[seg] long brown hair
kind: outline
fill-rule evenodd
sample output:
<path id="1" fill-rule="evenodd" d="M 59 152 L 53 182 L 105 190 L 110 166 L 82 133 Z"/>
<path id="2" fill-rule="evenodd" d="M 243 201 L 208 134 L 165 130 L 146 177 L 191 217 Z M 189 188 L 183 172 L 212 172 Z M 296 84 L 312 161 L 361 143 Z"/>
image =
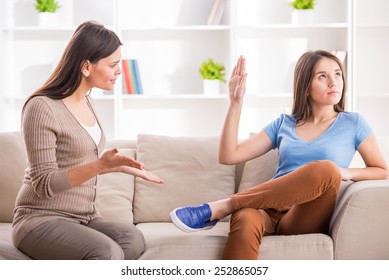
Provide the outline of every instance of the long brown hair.
<path id="1" fill-rule="evenodd" d="M 34 97 L 39 96 L 46 96 L 53 99 L 62 99 L 72 95 L 79 86 L 82 79 L 82 73 L 81 71 L 83 63 L 88 60 L 93 64 L 115 52 L 122 43 L 116 34 L 99 23 L 92 21 L 87 21 L 78 26 L 64 51 L 62 56 L 57 66 L 46 82 L 39 88 L 28 98 L 23 107 Z"/>
<path id="2" fill-rule="evenodd" d="M 334 55 L 329 52 L 321 50 L 315 51 L 309 51 L 303 54 L 298 61 L 296 65 L 294 74 L 293 97 L 294 95 L 293 102 L 292 113 L 296 118 L 296 123 L 304 124 L 311 116 L 312 110 L 309 98 L 309 94 L 310 88 L 314 75 L 315 68 L 318 61 L 323 58 L 328 58 L 334 60 L 339 66 L 341 70 L 343 82 L 343 88 L 342 92 L 341 99 L 338 104 L 333 105 L 336 112 L 345 112 L 345 102 L 346 82 L 342 64 L 340 60 Z"/>

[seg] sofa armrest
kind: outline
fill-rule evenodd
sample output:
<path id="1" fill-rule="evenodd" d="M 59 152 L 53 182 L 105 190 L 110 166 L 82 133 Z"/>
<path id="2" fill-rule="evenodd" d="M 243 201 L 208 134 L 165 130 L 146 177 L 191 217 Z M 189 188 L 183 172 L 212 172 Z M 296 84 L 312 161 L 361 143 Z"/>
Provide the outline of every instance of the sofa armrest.
<path id="1" fill-rule="evenodd" d="M 334 245 L 334 259 L 389 259 L 389 180 L 367 180 L 354 183 L 348 186 L 339 198 L 331 224 L 330 233 L 333 239 Z"/>

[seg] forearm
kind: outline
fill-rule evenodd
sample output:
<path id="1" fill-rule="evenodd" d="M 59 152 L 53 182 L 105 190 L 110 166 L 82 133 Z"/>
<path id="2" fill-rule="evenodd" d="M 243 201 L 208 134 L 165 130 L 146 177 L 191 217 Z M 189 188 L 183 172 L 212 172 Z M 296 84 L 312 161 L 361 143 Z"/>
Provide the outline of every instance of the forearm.
<path id="1" fill-rule="evenodd" d="M 100 160 L 95 161 L 85 165 L 68 170 L 67 174 L 70 185 L 74 187 L 77 187 L 88 180 L 98 175 L 99 174 L 107 173 L 110 171 L 101 165 Z"/>
<path id="2" fill-rule="evenodd" d="M 224 124 L 221 135 L 220 139 L 218 155 L 219 162 L 225 164 L 231 164 L 232 156 L 236 150 L 238 145 L 238 137 L 239 125 L 241 114 L 242 108 L 242 104 L 234 102 L 231 102 L 228 111 Z"/>
<path id="3" fill-rule="evenodd" d="M 360 181 L 365 180 L 376 180 L 387 179 L 388 175 L 387 170 L 379 167 L 368 167 L 364 168 L 350 168 L 344 169 L 343 173 L 342 171 L 342 176 L 344 180 Z"/>

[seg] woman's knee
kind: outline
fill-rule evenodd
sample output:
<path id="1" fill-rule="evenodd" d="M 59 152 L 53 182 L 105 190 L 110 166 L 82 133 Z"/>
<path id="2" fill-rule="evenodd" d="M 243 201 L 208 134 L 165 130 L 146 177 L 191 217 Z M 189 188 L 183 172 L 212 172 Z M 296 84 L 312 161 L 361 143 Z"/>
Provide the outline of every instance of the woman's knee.
<path id="1" fill-rule="evenodd" d="M 105 242 L 102 242 L 89 250 L 86 254 L 84 259 L 93 260 L 123 260 L 124 258 L 124 253 L 122 249 L 117 243 L 112 240 L 106 238 Z"/>
<path id="2" fill-rule="evenodd" d="M 128 240 L 128 245 L 123 248 L 125 256 L 125 259 L 137 259 L 141 256 L 145 249 L 145 240 L 143 234 L 139 229 L 134 226 L 133 226 L 131 230 L 129 231 Z"/>

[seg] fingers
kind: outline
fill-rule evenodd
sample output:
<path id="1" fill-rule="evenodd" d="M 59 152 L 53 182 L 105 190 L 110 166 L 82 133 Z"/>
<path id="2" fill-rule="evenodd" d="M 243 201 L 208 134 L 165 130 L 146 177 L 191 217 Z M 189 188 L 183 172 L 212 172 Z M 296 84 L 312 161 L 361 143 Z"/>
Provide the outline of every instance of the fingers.
<path id="1" fill-rule="evenodd" d="M 141 170 L 144 169 L 144 164 L 135 160 L 136 159 L 128 158 L 130 159 L 128 165 L 130 166 Z"/>

